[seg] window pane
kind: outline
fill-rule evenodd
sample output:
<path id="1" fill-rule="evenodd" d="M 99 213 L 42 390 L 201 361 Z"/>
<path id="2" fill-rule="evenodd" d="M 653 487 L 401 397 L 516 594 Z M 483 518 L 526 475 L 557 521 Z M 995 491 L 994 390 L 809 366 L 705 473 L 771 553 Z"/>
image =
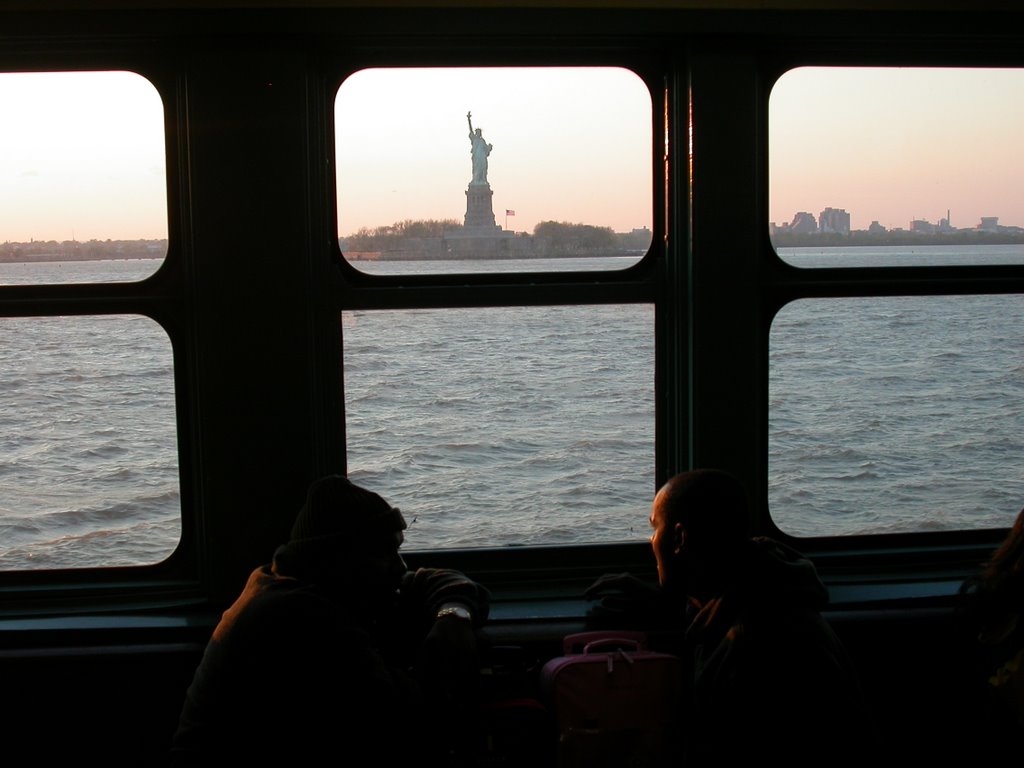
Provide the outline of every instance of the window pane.
<path id="1" fill-rule="evenodd" d="M 784 306 L 773 322 L 770 336 L 769 501 L 773 519 L 785 532 L 804 537 L 1007 527 L 1024 504 L 1024 369 L 1019 356 L 1024 344 L 1024 303 L 1021 296 L 957 296 L 953 297 L 887 297 L 801 300 Z"/>
<path id="2" fill-rule="evenodd" d="M 649 508 L 654 489 L 654 378 L 653 307 L 646 305 L 586 306 L 345 312 L 344 317 L 349 474 L 356 482 L 363 483 L 403 509 L 409 525 L 405 547 L 413 549 L 633 541 L 647 536 Z"/>
<path id="3" fill-rule="evenodd" d="M 785 73 L 774 86 L 769 103 L 770 227 L 772 240 L 781 258 L 798 267 L 879 266 L 1024 263 L 1024 197 L 1020 193 L 1020 180 L 1024 175 L 1024 69 L 982 69 L 802 67 Z"/>
<path id="4" fill-rule="evenodd" d="M 145 267 L 130 280 L 149 276 L 160 266 L 167 250 L 167 219 L 163 104 L 151 82 L 132 72 L 94 72 L 0 73 L 0 103 L 5 117 L 0 123 L 0 145 L 6 148 L 0 161 L 0 263 L 137 261 Z M 100 279 L 130 279 L 107 274 Z"/>
<path id="5" fill-rule="evenodd" d="M 5 394 L 0 409 L 0 566 L 2 570 L 42 569 L 153 564 L 167 557 L 179 543 L 181 529 L 171 343 L 162 328 L 151 319 L 135 316 L 87 316 L 0 319 L 0 390 Z"/>
<path id="6" fill-rule="evenodd" d="M 359 270 L 374 273 L 384 269 L 417 272 L 417 262 L 430 261 L 439 272 L 609 270 L 636 263 L 650 247 L 652 218 L 652 100 L 648 88 L 635 73 L 619 68 L 551 68 L 364 69 L 348 77 L 338 91 L 335 110 L 339 236 L 342 252 Z"/>

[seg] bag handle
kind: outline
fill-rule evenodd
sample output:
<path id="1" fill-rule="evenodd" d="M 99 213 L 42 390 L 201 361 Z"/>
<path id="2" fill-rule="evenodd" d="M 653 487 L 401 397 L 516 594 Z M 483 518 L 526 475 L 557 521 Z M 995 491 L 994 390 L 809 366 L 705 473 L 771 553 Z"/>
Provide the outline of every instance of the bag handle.
<path id="1" fill-rule="evenodd" d="M 609 645 L 630 645 L 632 650 L 647 650 L 647 638 L 646 633 L 640 631 L 626 630 L 597 630 L 566 635 L 563 640 L 563 655 L 571 655 L 586 652 L 587 647 L 599 641 Z"/>
<path id="2" fill-rule="evenodd" d="M 583 649 L 583 655 L 594 653 L 599 653 L 603 651 L 636 652 L 643 650 L 642 643 L 630 638 L 614 637 L 608 637 L 603 639 L 595 640 L 586 644 Z"/>

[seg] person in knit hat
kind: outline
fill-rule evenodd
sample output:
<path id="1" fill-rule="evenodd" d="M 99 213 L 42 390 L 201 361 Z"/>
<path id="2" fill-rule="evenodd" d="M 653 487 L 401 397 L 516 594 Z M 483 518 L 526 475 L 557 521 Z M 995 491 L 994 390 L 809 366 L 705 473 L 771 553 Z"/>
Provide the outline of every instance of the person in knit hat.
<path id="1" fill-rule="evenodd" d="M 651 543 L 658 575 L 658 587 L 652 590 L 630 574 L 610 574 L 597 580 L 587 591 L 588 598 L 614 597 L 621 607 L 624 594 L 632 595 L 638 603 L 683 615 L 680 652 L 690 672 L 682 729 L 687 768 L 724 764 L 863 765 L 878 746 L 877 733 L 852 662 L 843 645 L 821 613 L 828 602 L 828 593 L 812 562 L 788 545 L 767 537 L 750 537 L 750 513 L 745 491 L 736 477 L 721 470 L 697 469 L 672 477 L 656 494 L 650 515 Z"/>
<path id="2" fill-rule="evenodd" d="M 476 631 L 488 616 L 489 591 L 456 570 L 422 568 L 410 572 L 399 552 L 407 525 L 401 513 L 377 494 L 334 474 L 312 483 L 287 541 L 276 549 L 272 562 L 253 570 L 241 595 L 223 615 L 213 633 L 186 696 L 170 752 L 171 765 L 223 765 L 281 759 L 290 764 L 316 764 L 370 756 L 431 765 L 446 759 L 477 674 Z"/>

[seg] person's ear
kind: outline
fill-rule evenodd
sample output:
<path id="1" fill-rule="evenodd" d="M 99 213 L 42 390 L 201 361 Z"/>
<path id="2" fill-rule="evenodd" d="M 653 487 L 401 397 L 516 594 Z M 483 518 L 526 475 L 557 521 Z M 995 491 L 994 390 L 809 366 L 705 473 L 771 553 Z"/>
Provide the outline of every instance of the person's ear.
<path id="1" fill-rule="evenodd" d="M 681 524 L 681 523 L 676 522 L 672 529 L 672 550 L 673 554 L 678 556 L 682 552 L 685 542 L 685 532 Z"/>

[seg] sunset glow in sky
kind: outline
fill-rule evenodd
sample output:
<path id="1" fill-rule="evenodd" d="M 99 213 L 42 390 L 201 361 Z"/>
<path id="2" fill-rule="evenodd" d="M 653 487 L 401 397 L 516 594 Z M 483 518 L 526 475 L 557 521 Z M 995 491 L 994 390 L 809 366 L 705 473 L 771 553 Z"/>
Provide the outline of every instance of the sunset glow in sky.
<path id="1" fill-rule="evenodd" d="M 166 172 L 163 105 L 155 86 L 137 74 L 124 72 L 94 73 L 24 73 L 0 75 L 0 103 L 3 107 L 0 137 L 0 241 L 25 242 L 31 240 L 154 239 L 167 238 Z"/>
<path id="2" fill-rule="evenodd" d="M 769 104 L 770 220 L 778 224 L 791 221 L 797 210 L 818 214 L 824 207 L 843 208 L 851 215 L 851 229 L 866 229 L 874 219 L 887 228 L 908 228 L 912 218 L 936 223 L 949 212 L 953 228 L 973 228 L 983 216 L 998 216 L 1000 224 L 1024 226 L 1024 70 L 963 70 L 908 68 L 799 68 L 783 75 L 772 90 Z"/>
<path id="3" fill-rule="evenodd" d="M 652 225 L 652 96 L 636 74 L 617 68 L 494 68 L 490 69 L 382 69 L 357 72 L 342 84 L 335 105 L 339 235 L 418 218 L 463 219 L 471 167 L 466 112 L 492 146 L 488 174 L 497 224 L 518 231 L 531 231 L 536 223 L 547 219 L 607 226 L 619 232 Z M 818 214 L 825 206 L 847 210 L 854 229 L 865 229 L 874 219 L 887 228 L 906 227 L 915 217 L 936 223 L 949 212 L 953 227 L 974 227 L 982 216 L 997 216 L 1001 224 L 1024 226 L 1024 149 L 1024 70 L 953 70 L 913 68 L 799 68 L 781 77 L 769 100 L 770 222 L 785 223 L 799 210 Z M 0 102 L 5 108 L 0 139 L 0 241 L 154 239 L 167 237 L 163 104 L 155 88 L 141 76 L 123 72 L 100 73 L 21 73 L 0 75 Z"/>

